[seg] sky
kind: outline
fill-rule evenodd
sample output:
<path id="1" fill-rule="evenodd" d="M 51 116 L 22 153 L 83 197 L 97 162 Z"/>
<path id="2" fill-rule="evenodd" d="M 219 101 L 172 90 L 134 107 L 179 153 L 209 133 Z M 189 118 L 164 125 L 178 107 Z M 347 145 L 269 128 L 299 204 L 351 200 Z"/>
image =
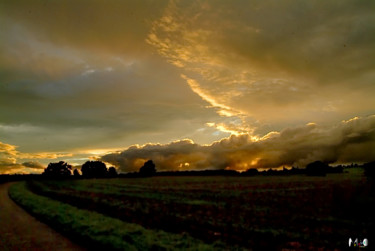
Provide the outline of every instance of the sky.
<path id="1" fill-rule="evenodd" d="M 48 163 L 63 160 L 78 167 L 88 160 L 96 159 L 115 166 L 121 172 L 137 171 L 147 159 L 153 159 L 158 170 L 188 170 L 221 169 L 246 170 L 250 168 L 304 167 L 312 161 L 319 160 L 332 164 L 343 163 L 362 163 L 375 160 L 375 1 L 272 1 L 268 0 L 200 1 L 171 1 L 161 0 L 117 1 L 82 0 L 78 1 L 13 0 L 0 2 L 0 174 L 17 173 L 41 173 Z"/>

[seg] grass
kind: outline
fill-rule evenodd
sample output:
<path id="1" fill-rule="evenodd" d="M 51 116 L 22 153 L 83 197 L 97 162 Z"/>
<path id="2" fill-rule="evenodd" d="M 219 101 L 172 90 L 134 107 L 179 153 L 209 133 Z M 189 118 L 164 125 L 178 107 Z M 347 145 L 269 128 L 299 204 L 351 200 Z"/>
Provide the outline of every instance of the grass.
<path id="1" fill-rule="evenodd" d="M 290 242 L 300 242 L 302 249 L 309 249 L 346 247 L 348 236 L 361 235 L 368 236 L 374 226 L 374 195 L 369 193 L 371 185 L 363 175 L 363 169 L 355 169 L 343 174 L 330 174 L 325 177 L 309 177 L 302 175 L 285 176 L 229 177 L 163 177 L 128 179 L 100 179 L 84 180 L 44 181 L 32 182 L 31 189 L 37 193 L 85 209 L 94 211 L 151 229 L 177 233 L 185 232 L 193 237 L 208 243 L 220 241 L 233 248 L 276 249 L 288 248 Z"/>
<path id="2" fill-rule="evenodd" d="M 168 233 L 161 231 L 146 229 L 140 225 L 128 223 L 91 211 L 79 209 L 70 205 L 35 194 L 28 190 L 25 182 L 21 182 L 11 186 L 9 193 L 13 200 L 39 219 L 76 241 L 83 244 L 90 243 L 90 248 L 99 247 L 114 250 L 172 250 L 176 249 L 189 250 L 215 250 L 220 249 L 220 246 L 212 246 L 204 243 L 187 235 L 181 235 Z"/>

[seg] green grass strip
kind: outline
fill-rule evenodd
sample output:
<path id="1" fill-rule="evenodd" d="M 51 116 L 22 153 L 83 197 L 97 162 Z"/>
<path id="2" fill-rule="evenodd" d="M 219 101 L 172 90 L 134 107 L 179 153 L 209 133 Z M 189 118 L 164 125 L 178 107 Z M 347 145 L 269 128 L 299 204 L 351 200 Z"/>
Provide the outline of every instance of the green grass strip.
<path id="1" fill-rule="evenodd" d="M 10 197 L 29 212 L 36 217 L 58 231 L 68 236 L 75 241 L 86 245 L 90 243 L 88 247 L 100 247 L 115 250 L 173 250 L 177 249 L 182 250 L 216 250 L 221 249 L 220 245 L 212 245 L 206 244 L 199 240 L 195 239 L 188 235 L 182 235 L 164 232 L 163 231 L 146 229 L 140 225 L 129 223 L 94 212 L 86 210 L 79 209 L 68 204 L 53 200 L 43 196 L 37 195 L 28 190 L 25 182 L 21 182 L 11 186 L 9 190 Z"/>

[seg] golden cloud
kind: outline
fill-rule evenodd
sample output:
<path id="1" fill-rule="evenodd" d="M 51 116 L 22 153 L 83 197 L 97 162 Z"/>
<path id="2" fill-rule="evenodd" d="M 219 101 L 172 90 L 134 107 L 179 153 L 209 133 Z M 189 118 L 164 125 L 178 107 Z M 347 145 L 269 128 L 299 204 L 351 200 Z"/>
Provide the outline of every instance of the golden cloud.
<path id="1" fill-rule="evenodd" d="M 297 2 L 276 2 L 272 1 L 252 2 L 223 2 L 219 3 L 208 1 L 175 2 L 171 1 L 166 8 L 162 17 L 154 21 L 146 41 L 156 49 L 169 62 L 183 70 L 182 78 L 186 80 L 191 89 L 212 106 L 217 108 L 218 113 L 222 116 L 237 116 L 245 122 L 249 118 L 265 123 L 280 124 L 298 121 L 304 123 L 311 121 L 323 122 L 329 120 L 333 122 L 345 117 L 354 116 L 366 109 L 373 111 L 375 105 L 373 97 L 374 90 L 374 55 L 371 44 L 375 42 L 375 37 L 370 35 L 373 27 L 373 18 L 366 5 L 358 4 L 354 1 L 345 1 L 336 14 L 329 10 L 338 10 L 335 3 L 315 3 L 301 4 Z M 352 20 L 362 20 L 361 25 Z M 254 129 L 255 124 L 246 124 Z M 361 40 L 359 34 L 367 39 Z M 345 30 L 341 27 L 352 27 Z M 350 48 L 345 45 L 350 43 Z"/>
<path id="2" fill-rule="evenodd" d="M 303 126 L 284 129 L 280 132 L 274 132 L 255 140 L 249 134 L 233 135 L 209 145 L 200 145 L 188 140 L 182 140 L 163 145 L 159 144 L 147 144 L 143 146 L 133 146 L 121 152 L 104 155 L 101 159 L 118 167 L 124 172 L 137 171 L 147 159 L 151 159 L 155 162 L 158 170 L 179 170 L 194 169 L 198 170 L 207 169 L 225 169 L 245 170 L 251 168 L 277 168 L 283 166 L 292 166 L 305 167 L 308 163 L 318 160 L 330 163 L 365 162 L 375 160 L 375 115 L 367 117 L 359 118 L 342 122 L 333 127 L 324 127 L 311 123 Z"/>
<path id="3" fill-rule="evenodd" d="M 54 153 L 46 152 L 42 152 L 40 153 L 19 153 L 18 156 L 19 159 L 55 159 L 65 157 L 70 157 L 74 155 L 71 153 Z"/>
<path id="4" fill-rule="evenodd" d="M 22 153 L 16 150 L 17 146 L 0 142 L 0 174 L 26 173 L 39 173 L 46 167 L 38 161 L 32 160 L 29 159 L 55 159 L 63 157 L 70 157 L 74 154 L 66 153 Z M 30 160 L 22 163 L 22 164 L 18 163 L 21 159 L 26 159 Z"/>

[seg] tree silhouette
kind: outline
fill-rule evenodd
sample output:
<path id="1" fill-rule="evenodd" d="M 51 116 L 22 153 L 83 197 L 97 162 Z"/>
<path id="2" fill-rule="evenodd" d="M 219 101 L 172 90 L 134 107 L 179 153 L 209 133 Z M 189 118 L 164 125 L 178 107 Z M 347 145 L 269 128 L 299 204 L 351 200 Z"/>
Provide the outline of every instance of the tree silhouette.
<path id="1" fill-rule="evenodd" d="M 108 176 L 111 177 L 117 177 L 117 175 L 118 175 L 116 170 L 115 167 L 110 167 L 108 170 Z"/>
<path id="2" fill-rule="evenodd" d="M 82 176 L 86 178 L 97 178 L 106 177 L 108 172 L 106 165 L 103 162 L 99 161 L 88 161 L 84 163 L 81 168 Z"/>
<path id="3" fill-rule="evenodd" d="M 53 163 L 49 163 L 47 167 L 42 174 L 43 175 L 50 177 L 66 177 L 71 176 L 71 174 L 72 166 L 63 161 L 59 161 L 61 162 Z"/>
<path id="4" fill-rule="evenodd" d="M 245 171 L 243 175 L 249 176 L 253 176 L 259 174 L 259 171 L 255 168 L 251 168 Z"/>
<path id="5" fill-rule="evenodd" d="M 73 173 L 74 177 L 80 177 L 81 176 L 78 170 L 79 169 L 74 169 Z"/>
<path id="6" fill-rule="evenodd" d="M 316 162 L 309 163 L 306 167 L 306 174 L 309 176 L 326 176 L 327 171 L 329 171 L 329 166 L 321 161 L 314 161 Z"/>
<path id="7" fill-rule="evenodd" d="M 368 177 L 370 177 L 374 178 L 375 176 L 375 161 L 373 161 L 371 162 L 366 163 L 363 165 L 365 172 L 364 170 L 364 174 Z"/>
<path id="8" fill-rule="evenodd" d="M 155 165 L 152 160 L 148 160 L 148 162 L 147 160 L 141 168 L 140 168 L 139 172 L 141 176 L 146 176 L 144 177 L 153 176 L 156 172 L 156 170 Z"/>

